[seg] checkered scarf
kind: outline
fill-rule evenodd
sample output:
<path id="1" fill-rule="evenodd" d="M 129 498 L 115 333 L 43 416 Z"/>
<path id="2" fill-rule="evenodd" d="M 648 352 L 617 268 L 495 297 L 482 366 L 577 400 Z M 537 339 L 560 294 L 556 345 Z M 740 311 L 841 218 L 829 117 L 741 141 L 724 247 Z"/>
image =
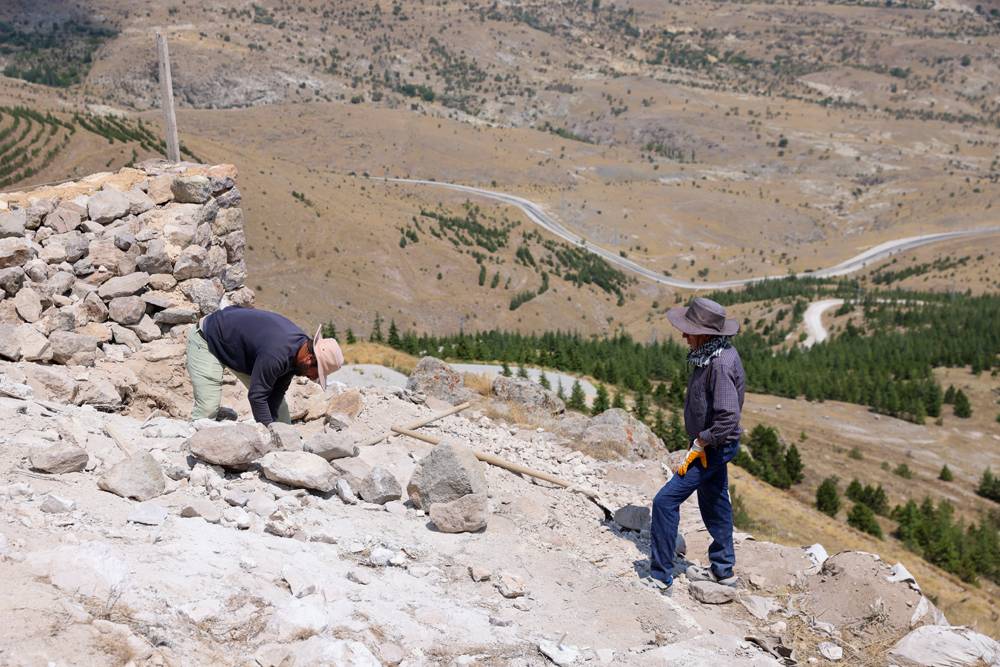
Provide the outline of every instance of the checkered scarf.
<path id="1" fill-rule="evenodd" d="M 689 351 L 687 358 L 688 364 L 698 367 L 705 367 L 724 350 L 731 347 L 731 336 L 715 336 L 696 349 Z"/>

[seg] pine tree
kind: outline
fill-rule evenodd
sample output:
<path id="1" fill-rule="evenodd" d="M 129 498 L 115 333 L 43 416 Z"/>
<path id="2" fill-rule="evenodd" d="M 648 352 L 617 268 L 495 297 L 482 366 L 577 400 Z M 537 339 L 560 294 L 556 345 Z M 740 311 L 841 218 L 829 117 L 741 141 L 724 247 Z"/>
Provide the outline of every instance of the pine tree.
<path id="1" fill-rule="evenodd" d="M 612 408 L 625 409 L 625 402 L 624 398 L 623 393 L 620 387 L 616 387 L 614 397 L 612 403 Z"/>
<path id="2" fill-rule="evenodd" d="M 940 471 L 938 479 L 942 481 L 949 482 L 953 481 L 953 475 L 946 463 Z"/>
<path id="3" fill-rule="evenodd" d="M 560 399 L 565 401 L 566 397 L 561 377 L 558 380 L 556 394 Z"/>
<path id="4" fill-rule="evenodd" d="M 501 371 L 501 375 L 505 377 L 512 377 L 512 372 L 507 362 L 503 360 Z"/>
<path id="5" fill-rule="evenodd" d="M 486 278 L 487 273 L 485 265 L 481 264 L 478 279 L 478 286 L 484 286 Z"/>
<path id="6" fill-rule="evenodd" d="M 520 365 L 517 370 L 517 377 L 523 379 L 529 379 L 529 374 L 526 368 L 522 365 Z"/>
<path id="7" fill-rule="evenodd" d="M 547 390 L 551 389 L 551 384 L 545 372 L 539 372 L 539 378 L 538 382 L 543 388 Z"/>
<path id="8" fill-rule="evenodd" d="M 893 471 L 893 473 L 905 479 L 912 479 L 912 472 L 906 463 L 900 463 Z"/>
<path id="9" fill-rule="evenodd" d="M 579 381 L 577 379 L 572 386 L 570 397 L 566 405 L 569 408 L 581 412 L 585 412 L 587 408 L 585 399 L 585 395 Z"/>
<path id="10" fill-rule="evenodd" d="M 603 383 L 599 383 L 596 389 L 596 394 L 591 409 L 591 414 L 595 416 L 609 409 L 609 399 L 607 389 Z"/>
<path id="11" fill-rule="evenodd" d="M 954 413 L 956 417 L 963 418 L 967 418 L 971 417 L 972 411 L 971 405 L 967 396 L 962 390 L 958 390 L 955 394 L 954 403 Z"/>
<path id="12" fill-rule="evenodd" d="M 928 392 L 926 398 L 926 412 L 928 416 L 935 418 L 940 417 L 943 399 L 940 386 L 935 382 L 931 382 L 928 388 Z"/>
<path id="13" fill-rule="evenodd" d="M 849 525 L 861 531 L 875 536 L 882 540 L 883 532 L 873 512 L 868 506 L 863 503 L 855 503 L 848 516 L 847 521 Z"/>
<path id="14" fill-rule="evenodd" d="M 635 396 L 633 407 L 633 412 L 640 421 L 644 421 L 648 415 L 648 407 L 646 395 L 640 391 Z"/>
<path id="15" fill-rule="evenodd" d="M 665 447 L 669 436 L 667 424 L 664 418 L 663 410 L 658 407 L 654 415 L 654 422 L 651 429 L 656 436 L 663 442 Z"/>
<path id="16" fill-rule="evenodd" d="M 349 327 L 346 332 L 346 344 L 355 344 L 357 341 L 355 336 L 351 328 Z"/>
<path id="17" fill-rule="evenodd" d="M 1000 503 L 1000 476 L 994 476 L 990 468 L 987 468 L 983 473 L 978 487 L 976 493 L 981 496 Z"/>
<path id="18" fill-rule="evenodd" d="M 337 339 L 337 330 L 335 325 L 332 321 L 328 321 L 328 322 L 322 325 L 321 335 L 325 338 Z"/>
<path id="19" fill-rule="evenodd" d="M 954 385 L 950 385 L 945 392 L 943 399 L 944 404 L 952 404 L 955 402 L 956 392 Z"/>
<path id="20" fill-rule="evenodd" d="M 841 502 L 837 487 L 838 480 L 836 476 L 825 478 L 817 489 L 816 496 L 816 506 L 818 510 L 832 517 L 836 516 L 841 506 Z"/>
<path id="21" fill-rule="evenodd" d="M 792 443 L 786 452 L 785 459 L 785 467 L 789 478 L 792 484 L 800 483 L 803 479 L 803 472 L 804 466 L 796 446 Z"/>
<path id="22" fill-rule="evenodd" d="M 661 382 L 656 385 L 652 395 L 653 401 L 658 407 L 664 408 L 668 406 L 670 401 L 670 397 L 668 388 L 666 382 Z"/>
<path id="23" fill-rule="evenodd" d="M 379 313 L 376 312 L 375 320 L 369 339 L 370 342 L 375 342 L 380 343 L 384 341 L 382 330 L 382 319 Z"/>
<path id="24" fill-rule="evenodd" d="M 861 502 L 864 495 L 863 487 L 860 481 L 856 478 L 854 478 L 847 488 L 846 493 L 847 498 L 855 502 Z"/>
<path id="25" fill-rule="evenodd" d="M 395 323 L 394 320 L 391 320 L 387 339 L 388 345 L 394 348 L 400 348 L 401 342 L 399 332 Z"/>

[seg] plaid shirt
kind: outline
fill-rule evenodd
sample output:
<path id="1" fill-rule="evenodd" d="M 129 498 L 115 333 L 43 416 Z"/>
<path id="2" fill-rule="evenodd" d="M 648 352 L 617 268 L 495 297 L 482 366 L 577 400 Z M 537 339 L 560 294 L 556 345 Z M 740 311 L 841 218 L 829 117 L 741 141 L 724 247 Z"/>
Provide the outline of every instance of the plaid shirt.
<path id="1" fill-rule="evenodd" d="M 739 355 L 735 348 L 730 347 L 724 350 L 705 367 L 694 367 L 688 382 L 684 413 L 685 427 L 688 435 L 692 440 L 698 436 L 708 446 L 720 446 L 738 438 L 741 433 L 740 422 L 741 410 L 744 402 L 745 374 Z"/>

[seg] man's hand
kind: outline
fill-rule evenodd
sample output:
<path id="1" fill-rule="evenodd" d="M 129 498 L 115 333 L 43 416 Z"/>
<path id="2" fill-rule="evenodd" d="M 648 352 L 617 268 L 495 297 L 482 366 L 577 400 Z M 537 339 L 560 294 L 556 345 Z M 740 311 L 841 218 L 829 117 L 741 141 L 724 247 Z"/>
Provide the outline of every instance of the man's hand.
<path id="1" fill-rule="evenodd" d="M 677 469 L 677 474 L 683 476 L 687 473 L 688 467 L 697 460 L 700 460 L 702 467 L 707 469 L 707 457 L 705 453 L 704 446 L 697 437 L 693 442 L 685 460 Z"/>

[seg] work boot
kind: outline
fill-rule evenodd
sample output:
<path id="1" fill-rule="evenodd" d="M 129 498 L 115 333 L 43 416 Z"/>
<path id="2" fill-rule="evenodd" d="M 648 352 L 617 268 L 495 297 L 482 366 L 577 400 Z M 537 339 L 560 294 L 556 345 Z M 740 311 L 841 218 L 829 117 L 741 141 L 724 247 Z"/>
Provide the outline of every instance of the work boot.
<path id="1" fill-rule="evenodd" d="M 736 588 L 739 581 L 735 575 L 721 579 L 717 577 L 713 571 L 709 568 L 694 565 L 690 565 L 686 571 L 686 575 L 689 581 L 711 581 L 729 587 Z"/>
<path id="2" fill-rule="evenodd" d="M 672 597 L 673 588 L 672 583 L 666 583 L 651 576 L 645 576 L 640 579 L 640 583 L 649 588 L 658 592 L 663 596 L 668 597 Z"/>

